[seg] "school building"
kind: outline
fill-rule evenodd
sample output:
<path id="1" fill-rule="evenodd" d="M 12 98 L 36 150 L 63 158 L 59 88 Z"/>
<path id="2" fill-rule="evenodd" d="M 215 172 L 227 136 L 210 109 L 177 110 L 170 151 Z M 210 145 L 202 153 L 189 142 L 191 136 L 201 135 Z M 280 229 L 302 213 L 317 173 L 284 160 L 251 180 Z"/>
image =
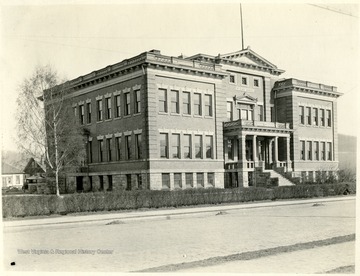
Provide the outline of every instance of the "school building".
<path id="1" fill-rule="evenodd" d="M 163 55 L 159 50 L 151 50 L 72 80 L 66 84 L 73 107 L 80 124 L 88 130 L 87 146 L 87 164 L 77 172 L 67 174 L 66 189 L 81 191 L 149 189 L 155 190 L 168 189 L 209 188 L 291 185 L 303 181 L 315 181 L 318 173 L 330 175 L 337 171 L 338 164 L 337 127 L 337 98 L 341 95 L 336 87 L 292 78 L 288 79 L 281 78 L 283 70 L 248 48 L 236 52 L 214 56 L 204 54 L 174 57 Z"/>

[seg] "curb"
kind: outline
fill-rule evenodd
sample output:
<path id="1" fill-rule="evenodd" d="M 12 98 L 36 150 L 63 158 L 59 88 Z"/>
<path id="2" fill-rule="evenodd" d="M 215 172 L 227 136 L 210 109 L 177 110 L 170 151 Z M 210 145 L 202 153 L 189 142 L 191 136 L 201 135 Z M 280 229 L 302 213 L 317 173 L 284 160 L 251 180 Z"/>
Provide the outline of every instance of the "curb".
<path id="1" fill-rule="evenodd" d="M 3 221 L 4 229 L 9 228 L 32 227 L 37 227 L 64 224 L 90 223 L 103 222 L 115 220 L 136 220 L 159 219 L 168 219 L 170 215 L 178 217 L 185 216 L 203 214 L 215 212 L 245 209 L 273 207 L 308 204 L 322 202 L 331 202 L 340 201 L 355 200 L 357 196 L 345 196 L 347 197 L 323 198 L 316 198 L 297 200 L 278 201 L 266 202 L 259 202 L 243 203 L 234 205 L 216 206 L 197 207 L 191 208 L 184 208 L 172 210 L 153 210 L 129 212 L 124 213 L 102 214 L 71 216 L 48 218 L 25 220 L 7 221 Z"/>

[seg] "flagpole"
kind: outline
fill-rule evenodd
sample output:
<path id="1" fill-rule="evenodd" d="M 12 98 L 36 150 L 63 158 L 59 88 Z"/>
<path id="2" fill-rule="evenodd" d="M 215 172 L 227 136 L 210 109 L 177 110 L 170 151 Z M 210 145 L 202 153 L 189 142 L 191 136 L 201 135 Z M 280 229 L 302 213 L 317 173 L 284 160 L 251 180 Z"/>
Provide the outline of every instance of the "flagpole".
<path id="1" fill-rule="evenodd" d="M 241 33 L 242 47 L 242 51 L 244 48 L 244 40 L 243 29 L 243 25 L 242 10 L 242 6 L 240 2 L 240 12 L 241 28 Z"/>

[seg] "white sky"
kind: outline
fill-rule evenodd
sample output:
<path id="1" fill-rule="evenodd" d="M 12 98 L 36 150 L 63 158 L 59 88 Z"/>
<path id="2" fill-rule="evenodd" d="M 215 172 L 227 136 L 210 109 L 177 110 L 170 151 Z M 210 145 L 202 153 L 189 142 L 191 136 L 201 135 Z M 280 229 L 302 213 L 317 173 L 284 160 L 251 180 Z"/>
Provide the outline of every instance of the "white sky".
<path id="1" fill-rule="evenodd" d="M 239 11 L 239 4 L 233 1 L 227 4 L 215 1 L 201 2 L 194 4 L 171 4 L 151 3 L 129 4 L 119 1 L 112 1 L 117 4 L 99 5 L 81 4 L 86 1 L 57 1 L 57 5 L 37 4 L 43 1 L 31 1 L 32 6 L 18 5 L 6 5 L 14 2 L 3 2 L 1 9 L 1 128 L 4 149 L 16 149 L 14 141 L 16 140 L 15 121 L 17 86 L 32 73 L 36 65 L 50 64 L 67 78 L 71 79 L 152 49 L 160 49 L 162 54 L 173 56 L 202 53 L 215 55 L 241 50 Z M 358 6 L 353 4 L 326 5 L 340 12 L 336 12 L 304 3 L 290 4 L 253 4 L 243 1 L 243 11 L 245 47 L 249 45 L 254 51 L 287 72 L 282 77 L 291 77 L 336 86 L 344 95 L 338 100 L 338 132 L 344 134 L 357 135 L 358 67 L 359 48 L 358 42 L 359 20 Z"/>

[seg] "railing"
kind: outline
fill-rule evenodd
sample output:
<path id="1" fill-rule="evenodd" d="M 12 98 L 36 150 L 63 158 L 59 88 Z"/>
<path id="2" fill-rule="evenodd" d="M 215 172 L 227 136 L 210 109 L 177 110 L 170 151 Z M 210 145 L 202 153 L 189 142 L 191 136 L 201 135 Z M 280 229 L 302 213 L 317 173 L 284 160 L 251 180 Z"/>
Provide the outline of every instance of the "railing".
<path id="1" fill-rule="evenodd" d="M 328 91 L 333 92 L 337 92 L 337 87 L 316 83 L 294 79 L 292 78 L 293 79 L 289 79 L 282 81 L 280 81 L 275 84 L 275 88 L 279 88 L 281 87 L 294 85 L 298 86 L 311 88 Z"/>
<path id="2" fill-rule="evenodd" d="M 255 162 L 253 161 L 249 161 L 241 162 L 243 161 L 239 161 L 237 162 L 230 162 L 225 164 L 225 169 L 254 169 L 255 167 Z"/>
<path id="3" fill-rule="evenodd" d="M 281 129 L 290 129 L 290 124 L 288 123 L 270 122 L 258 121 L 244 120 L 240 119 L 240 120 L 225 122 L 224 123 L 224 128 L 231 128 L 243 126 L 266 127 Z"/>

